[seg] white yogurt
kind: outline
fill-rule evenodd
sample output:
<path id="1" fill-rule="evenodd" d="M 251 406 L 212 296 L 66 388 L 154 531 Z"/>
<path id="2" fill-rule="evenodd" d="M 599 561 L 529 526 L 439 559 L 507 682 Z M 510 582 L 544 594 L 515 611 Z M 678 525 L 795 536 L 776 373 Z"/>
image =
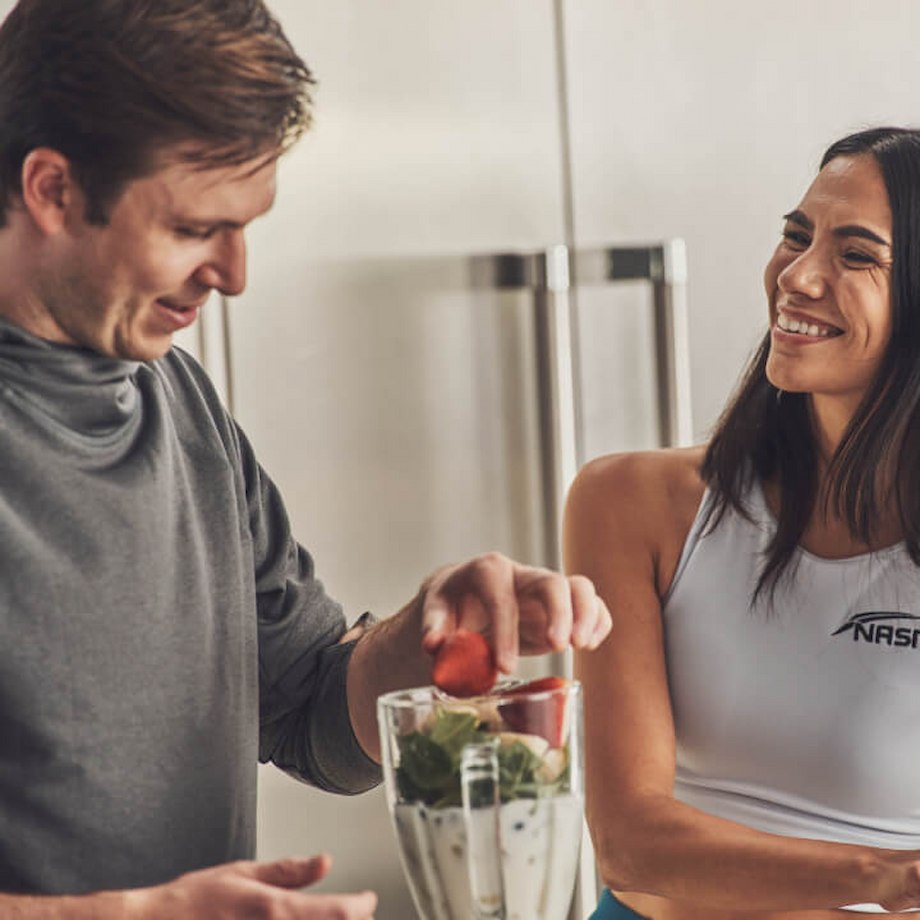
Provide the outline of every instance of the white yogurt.
<path id="1" fill-rule="evenodd" d="M 565 920 L 573 890 L 582 833 L 583 803 L 579 796 L 565 794 L 543 799 L 519 799 L 500 806 L 501 866 L 508 920 Z M 397 803 L 394 807 L 394 821 L 403 864 L 418 909 L 423 920 L 469 920 L 473 916 L 463 809 L 459 807 L 436 809 L 420 804 Z"/>

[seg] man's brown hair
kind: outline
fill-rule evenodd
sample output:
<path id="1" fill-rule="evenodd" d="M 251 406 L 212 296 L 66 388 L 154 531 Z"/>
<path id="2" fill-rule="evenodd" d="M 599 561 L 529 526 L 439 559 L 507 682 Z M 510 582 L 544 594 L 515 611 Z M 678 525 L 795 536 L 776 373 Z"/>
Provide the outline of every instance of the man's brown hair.
<path id="1" fill-rule="evenodd" d="M 0 227 L 4 224 L 12 197 L 20 194 L 23 159 L 36 147 L 51 147 L 68 158 L 87 200 L 87 221 L 102 223 L 127 182 L 152 172 L 163 149 L 180 145 L 186 158 L 206 167 L 244 163 L 261 155 L 282 153 L 309 127 L 311 74 L 261 0 L 20 0 L 0 28 Z"/>

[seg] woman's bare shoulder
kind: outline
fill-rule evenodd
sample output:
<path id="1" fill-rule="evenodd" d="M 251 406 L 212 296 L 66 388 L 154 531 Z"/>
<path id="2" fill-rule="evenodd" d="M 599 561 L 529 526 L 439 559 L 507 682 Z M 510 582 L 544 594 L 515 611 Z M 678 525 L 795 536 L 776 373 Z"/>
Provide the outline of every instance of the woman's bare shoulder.
<path id="1" fill-rule="evenodd" d="M 648 513 L 657 508 L 675 510 L 689 503 L 695 511 L 706 487 L 699 473 L 705 451 L 705 445 L 688 448 L 668 449 L 607 455 L 590 461 L 579 471 L 570 493 L 570 501 L 584 502 L 594 507 L 620 508 L 643 507 Z"/>
<path id="2" fill-rule="evenodd" d="M 645 572 L 661 594 L 669 585 L 683 545 L 698 510 L 706 486 L 699 473 L 706 447 L 694 447 L 604 456 L 592 461 L 580 471 L 570 491 L 566 509 L 564 540 L 567 564 L 586 571 L 596 577 L 612 571 Z"/>

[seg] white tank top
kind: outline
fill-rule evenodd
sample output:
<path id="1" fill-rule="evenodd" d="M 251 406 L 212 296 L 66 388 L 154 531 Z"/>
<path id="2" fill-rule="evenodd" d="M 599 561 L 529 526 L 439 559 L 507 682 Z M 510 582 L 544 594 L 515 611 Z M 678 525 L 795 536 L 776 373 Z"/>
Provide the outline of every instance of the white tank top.
<path id="1" fill-rule="evenodd" d="M 920 572 L 901 545 L 847 559 L 827 560 L 799 548 L 793 562 L 796 574 L 777 589 L 772 608 L 764 598 L 752 609 L 750 604 L 766 546 L 776 526 L 759 484 L 753 486 L 747 503 L 755 524 L 729 509 L 716 529 L 706 534 L 702 526 L 712 498 L 707 491 L 685 544 L 663 611 L 668 676 L 677 738 L 676 798 L 698 809 L 770 833 L 897 849 L 920 849 Z M 877 905 L 851 905 L 852 910 L 882 911 Z"/>

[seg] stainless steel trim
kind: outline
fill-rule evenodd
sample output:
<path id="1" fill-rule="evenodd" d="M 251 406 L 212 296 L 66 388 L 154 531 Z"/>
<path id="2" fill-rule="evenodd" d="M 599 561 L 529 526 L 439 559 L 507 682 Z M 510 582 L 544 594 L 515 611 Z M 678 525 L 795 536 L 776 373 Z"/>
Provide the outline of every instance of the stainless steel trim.
<path id="1" fill-rule="evenodd" d="M 578 438 L 574 383 L 577 373 L 570 304 L 571 276 L 570 250 L 564 245 L 555 245 L 543 251 L 527 253 L 508 253 L 474 257 L 472 261 L 472 277 L 478 286 L 502 289 L 528 289 L 533 291 L 536 341 L 536 360 L 544 493 L 545 563 L 558 569 L 561 565 L 560 533 L 565 495 L 578 469 L 577 443 Z"/>
<path id="2" fill-rule="evenodd" d="M 573 254 L 564 244 L 536 252 L 499 254 L 473 257 L 471 264 L 474 285 L 502 289 L 528 289 L 533 290 L 537 340 L 537 363 L 543 457 L 547 565 L 561 567 L 560 533 L 565 496 L 583 458 L 577 454 L 581 436 L 576 398 L 579 371 L 571 305 L 572 285 L 613 283 L 629 280 L 646 280 L 652 285 L 658 398 L 658 424 L 661 447 L 686 446 L 693 442 L 689 349 L 686 297 L 687 264 L 684 240 L 672 239 L 661 243 L 580 250 Z"/>
<path id="3" fill-rule="evenodd" d="M 689 446 L 693 440 L 688 327 L 686 297 L 687 270 L 686 249 L 683 239 L 674 239 L 658 244 L 643 246 L 610 247 L 576 252 L 574 273 L 577 284 L 603 284 L 629 280 L 646 280 L 651 283 L 656 349 L 656 373 L 658 393 L 658 424 L 661 447 Z"/>
<path id="4" fill-rule="evenodd" d="M 538 334 L 538 369 L 541 381 L 541 417 L 545 435 L 554 442 L 547 448 L 547 477 L 550 482 L 549 498 L 558 503 L 547 522 L 558 526 L 565 494 L 583 458 L 577 456 L 581 437 L 575 400 L 579 370 L 574 342 L 570 298 L 574 285 L 614 283 L 629 280 L 646 280 L 651 284 L 654 318 L 660 443 L 664 447 L 690 445 L 693 440 L 688 327 L 686 295 L 687 273 L 686 246 L 680 238 L 656 244 L 606 247 L 572 252 L 562 244 L 540 252 L 496 254 L 472 259 L 472 275 L 476 285 L 504 289 L 530 289 L 534 291 Z M 558 545 L 548 553 L 548 562 L 559 564 Z"/>
<path id="5" fill-rule="evenodd" d="M 233 413 L 232 377 L 230 359 L 229 320 L 229 302 L 227 297 L 219 296 L 216 301 L 211 301 L 201 312 L 197 326 L 197 333 L 200 362 L 207 372 L 224 404 Z"/>
<path id="6" fill-rule="evenodd" d="M 671 412 L 669 443 L 675 446 L 690 446 L 694 440 L 692 413 L 689 324 L 687 301 L 687 286 L 688 276 L 686 246 L 682 239 L 673 239 L 664 246 L 664 274 L 663 285 L 666 301 L 667 326 L 665 333 L 670 346 L 668 355 L 669 377 L 672 388 L 669 401 Z"/>
<path id="7" fill-rule="evenodd" d="M 221 334 L 220 339 L 223 358 L 223 392 L 225 403 L 230 413 L 234 413 L 235 409 L 233 383 L 234 377 L 233 370 L 230 325 L 230 299 L 223 295 L 220 302 L 221 308 Z"/>
<path id="8" fill-rule="evenodd" d="M 565 497 L 578 469 L 575 394 L 574 383 L 575 373 L 570 298 L 571 278 L 568 247 L 558 244 L 544 252 L 542 285 L 535 293 L 538 348 L 537 363 L 541 393 L 540 417 L 543 431 L 547 537 L 547 561 L 557 567 L 562 567 L 560 538 Z"/>

